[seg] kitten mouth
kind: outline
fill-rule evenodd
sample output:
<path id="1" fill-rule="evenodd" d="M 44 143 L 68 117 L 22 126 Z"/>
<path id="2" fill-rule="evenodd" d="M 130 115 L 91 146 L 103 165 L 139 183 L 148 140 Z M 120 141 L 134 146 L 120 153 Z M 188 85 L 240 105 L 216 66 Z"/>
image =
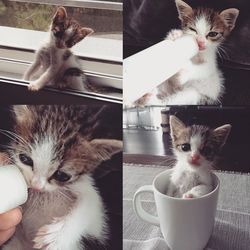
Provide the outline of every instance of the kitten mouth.
<path id="1" fill-rule="evenodd" d="M 31 190 L 35 193 L 42 193 L 43 191 L 44 190 L 33 189 Z"/>
<path id="2" fill-rule="evenodd" d="M 67 47 L 61 46 L 56 46 L 60 49 L 65 49 Z"/>
<path id="3" fill-rule="evenodd" d="M 67 47 L 62 43 L 59 42 L 56 44 L 57 48 L 61 49 L 65 49 Z"/>
<path id="4" fill-rule="evenodd" d="M 203 51 L 207 48 L 204 46 L 200 46 L 199 44 L 199 51 Z"/>
<path id="5" fill-rule="evenodd" d="M 31 188 L 32 192 L 37 193 L 43 193 L 45 190 L 42 188 L 32 187 L 31 185 L 30 190 Z"/>
<path id="6" fill-rule="evenodd" d="M 194 161 L 190 160 L 189 162 L 192 166 L 197 167 L 201 166 L 200 165 L 200 162 L 196 161 Z"/>

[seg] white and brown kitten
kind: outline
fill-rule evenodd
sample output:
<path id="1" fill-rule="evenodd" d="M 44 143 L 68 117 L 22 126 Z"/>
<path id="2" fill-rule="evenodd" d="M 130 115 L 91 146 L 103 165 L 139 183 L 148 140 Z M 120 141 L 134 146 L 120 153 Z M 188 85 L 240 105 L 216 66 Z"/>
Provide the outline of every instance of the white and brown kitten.
<path id="1" fill-rule="evenodd" d="M 76 250 L 85 249 L 84 240 L 89 239 L 104 245 L 109 236 L 107 217 L 102 199 L 94 184 L 91 174 L 100 163 L 109 159 L 113 155 L 122 150 L 122 142 L 114 139 L 96 138 L 96 131 L 100 126 L 100 116 L 106 107 L 94 106 L 55 106 L 14 106 L 14 115 L 15 123 L 14 132 L 10 134 L 13 140 L 9 148 L 9 154 L 14 164 L 18 166 L 25 178 L 29 187 L 28 200 L 23 206 L 23 218 L 14 235 L 8 243 L 3 246 L 3 250 L 29 250 L 33 249 L 54 250 Z"/>
<path id="2" fill-rule="evenodd" d="M 199 53 L 189 61 L 181 71 L 157 87 L 157 89 L 153 92 L 145 95 L 134 104 L 141 105 L 150 104 L 183 105 L 214 104 L 220 103 L 224 90 L 224 81 L 223 76 L 217 65 L 217 53 L 221 47 L 222 43 L 227 37 L 233 29 L 239 13 L 239 10 L 234 8 L 226 9 L 220 12 L 207 8 L 197 7 L 199 8 L 193 8 L 183 1 L 181 0 L 176 0 L 176 4 L 182 27 L 180 30 L 171 30 L 165 39 L 171 40 L 175 40 L 185 35 L 191 35 L 196 39 L 199 49 Z"/>
<path id="3" fill-rule="evenodd" d="M 231 129 L 231 125 L 227 124 L 215 129 L 209 129 L 208 127 L 199 125 L 186 126 L 181 120 L 174 116 L 170 116 L 170 126 L 173 149 L 173 152 L 176 158 L 176 163 L 174 167 L 166 194 L 173 197 L 182 198 L 196 198 L 205 195 L 213 190 L 213 183 L 211 173 L 212 168 L 214 167 L 219 153 L 226 141 Z"/>
<path id="4" fill-rule="evenodd" d="M 81 27 L 78 22 L 68 16 L 65 8 L 59 6 L 53 18 L 49 34 L 49 39 L 36 53 L 35 60 L 24 75 L 24 80 L 30 81 L 28 89 L 32 91 L 37 91 L 46 86 L 52 86 L 58 88 L 69 88 L 82 91 L 91 89 L 87 80 L 81 68 L 81 66 L 76 56 L 71 53 L 70 48 L 87 36 L 94 32 L 91 28 Z M 38 76 L 38 78 L 34 80 L 34 76 Z"/>

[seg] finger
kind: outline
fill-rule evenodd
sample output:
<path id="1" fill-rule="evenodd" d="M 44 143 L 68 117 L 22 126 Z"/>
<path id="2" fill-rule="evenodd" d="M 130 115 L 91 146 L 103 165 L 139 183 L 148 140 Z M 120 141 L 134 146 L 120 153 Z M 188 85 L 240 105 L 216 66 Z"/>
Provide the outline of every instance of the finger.
<path id="1" fill-rule="evenodd" d="M 5 165 L 3 164 L 8 164 L 10 162 L 9 159 L 8 155 L 5 153 L 0 152 L 0 164 Z"/>
<path id="2" fill-rule="evenodd" d="M 0 230 L 7 230 L 13 227 L 14 227 L 18 224 L 19 224 L 22 218 L 22 213 L 20 208 L 15 208 L 3 214 L 0 214 Z"/>
<path id="3" fill-rule="evenodd" d="M 0 246 L 4 243 L 13 235 L 15 231 L 15 227 L 11 228 L 7 230 L 3 231 L 0 231 Z"/>

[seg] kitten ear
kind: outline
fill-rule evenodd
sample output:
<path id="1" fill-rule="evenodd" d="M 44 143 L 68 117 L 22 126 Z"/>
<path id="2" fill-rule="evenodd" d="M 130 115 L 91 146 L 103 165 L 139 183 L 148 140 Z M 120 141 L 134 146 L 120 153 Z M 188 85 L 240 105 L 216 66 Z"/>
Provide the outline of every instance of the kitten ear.
<path id="1" fill-rule="evenodd" d="M 109 159 L 115 154 L 121 151 L 122 151 L 123 145 L 122 141 L 118 140 L 110 139 L 95 139 L 90 142 L 91 145 L 94 149 L 97 155 L 98 160 L 100 160 L 100 162 L 105 161 Z"/>
<path id="2" fill-rule="evenodd" d="M 82 39 L 87 36 L 95 32 L 94 31 L 93 29 L 84 27 L 85 28 L 81 28 L 80 30 L 80 34 L 81 38 Z"/>
<path id="3" fill-rule="evenodd" d="M 184 19 L 182 18 L 189 16 L 191 13 L 192 15 L 193 10 L 192 7 L 183 1 L 181 0 L 177 0 L 175 1 L 177 9 L 179 15 L 179 19 L 182 20 Z"/>
<path id="4" fill-rule="evenodd" d="M 169 123 L 170 121 L 170 128 L 171 136 L 173 140 L 176 140 L 176 138 L 181 130 L 185 129 L 186 127 L 184 123 L 179 119 L 175 116 L 171 115 L 170 118 Z"/>
<path id="5" fill-rule="evenodd" d="M 229 27 L 230 31 L 233 30 L 234 27 L 238 16 L 239 14 L 239 10 L 235 8 L 228 8 L 230 9 L 223 10 L 220 14 L 220 15 L 228 27 Z"/>
<path id="6" fill-rule="evenodd" d="M 216 141 L 221 148 L 224 144 L 225 144 L 231 130 L 231 126 L 232 127 L 230 124 L 226 124 L 226 125 L 221 126 L 213 130 L 213 136 L 216 140 Z"/>
<path id="7" fill-rule="evenodd" d="M 27 123 L 27 124 L 31 122 L 32 118 L 32 112 L 27 105 L 14 105 L 13 108 L 14 113 L 16 121 L 19 123 Z"/>
<path id="8" fill-rule="evenodd" d="M 64 21 L 67 17 L 67 13 L 65 8 L 61 6 L 61 7 L 58 8 L 53 18 L 53 21 Z"/>

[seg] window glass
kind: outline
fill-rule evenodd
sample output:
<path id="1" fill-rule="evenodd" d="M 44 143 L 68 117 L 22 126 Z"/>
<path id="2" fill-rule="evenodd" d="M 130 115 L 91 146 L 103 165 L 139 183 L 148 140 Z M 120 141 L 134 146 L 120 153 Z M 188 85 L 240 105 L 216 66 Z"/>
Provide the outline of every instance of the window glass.
<path id="1" fill-rule="evenodd" d="M 31 3 L 28 1 L 18 1 L 0 0 L 0 26 L 6 26 L 26 29 L 42 31 L 47 31 L 49 27 L 52 18 L 56 9 L 56 5 L 35 3 Z M 106 38 L 118 39 L 122 39 L 122 11 L 120 10 L 104 9 L 87 7 L 89 8 L 77 7 L 66 7 L 69 16 L 71 16 L 84 26 L 89 27 L 95 30 L 94 36 L 100 36 Z M 110 0 L 113 2 L 121 2 L 121 0 Z"/>

